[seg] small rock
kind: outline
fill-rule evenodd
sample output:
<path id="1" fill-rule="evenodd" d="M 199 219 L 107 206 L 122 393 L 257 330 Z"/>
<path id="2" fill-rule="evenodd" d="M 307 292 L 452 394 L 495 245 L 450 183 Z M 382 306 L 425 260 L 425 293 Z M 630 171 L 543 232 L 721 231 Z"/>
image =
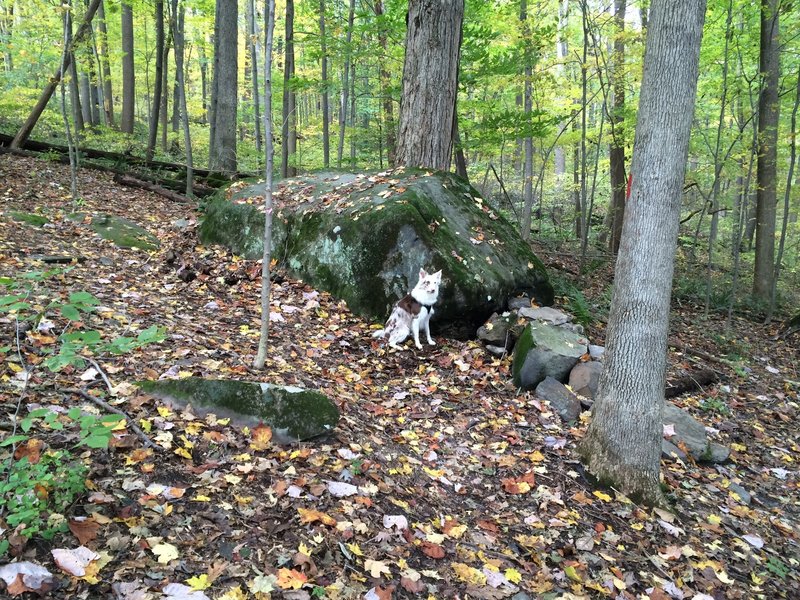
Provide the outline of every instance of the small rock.
<path id="1" fill-rule="evenodd" d="M 571 320 L 571 316 L 559 310 L 548 307 L 530 308 L 532 307 L 524 307 L 519 310 L 520 316 L 532 320 L 536 320 L 543 321 L 552 325 L 560 325 L 568 322 Z"/>
<path id="2" fill-rule="evenodd" d="M 569 331 L 538 321 L 533 321 L 526 327 L 515 346 L 512 368 L 513 381 L 516 386 L 525 389 L 533 389 L 540 382 L 549 376 L 564 382 L 572 369 L 586 351 L 586 340 Z"/>
<path id="3" fill-rule="evenodd" d="M 581 411 L 581 406 L 578 398 L 561 383 L 552 377 L 547 377 L 542 382 L 537 385 L 535 392 L 537 396 L 549 402 L 554 411 L 560 416 L 563 421 L 568 422 L 576 421 Z"/>
<path id="4" fill-rule="evenodd" d="M 738 497 L 741 503 L 749 506 L 751 503 L 752 496 L 747 490 L 740 485 L 735 483 L 731 483 L 728 487 L 729 492 L 735 493 Z"/>
<path id="5" fill-rule="evenodd" d="M 115 264 L 114 263 L 113 259 L 106 257 L 101 257 L 99 260 L 100 264 L 104 266 L 112 266 Z"/>
<path id="6" fill-rule="evenodd" d="M 508 350 L 504 347 L 500 346 L 496 346 L 488 343 L 485 347 L 487 351 L 496 356 L 501 357 L 508 354 Z"/>
<path id="7" fill-rule="evenodd" d="M 601 360 L 604 358 L 605 350 L 604 346 L 589 344 L 588 349 L 589 353 L 592 360 Z"/>
<path id="8" fill-rule="evenodd" d="M 502 314 L 494 313 L 477 331 L 477 338 L 486 344 L 511 348 L 519 335 L 521 328 L 515 333 L 514 328 L 516 320 L 514 313 L 506 313 Z"/>
<path id="9" fill-rule="evenodd" d="M 598 388 L 600 376 L 604 367 L 598 362 L 583 362 L 576 365 L 571 371 L 569 377 L 569 386 L 575 393 L 588 398 L 594 399 Z"/>
<path id="10" fill-rule="evenodd" d="M 179 229 L 184 229 L 188 227 L 191 223 L 188 219 L 184 218 L 180 218 L 172 222 L 173 226 Z"/>
<path id="11" fill-rule="evenodd" d="M 508 309 L 513 311 L 518 310 L 524 308 L 531 308 L 531 299 L 527 297 L 514 297 L 508 299 Z"/>
<path id="12" fill-rule="evenodd" d="M 700 459 L 707 462 L 720 463 L 727 461 L 730 455 L 730 449 L 718 443 L 710 442 L 706 455 Z"/>
<path id="13" fill-rule="evenodd" d="M 729 449 L 717 443 L 710 443 L 704 426 L 687 412 L 668 402 L 664 406 L 663 421 L 664 425 L 673 425 L 675 433 L 670 440 L 675 444 L 682 442 L 695 460 L 703 462 L 712 462 L 717 463 L 726 461 L 730 453 Z"/>
<path id="14" fill-rule="evenodd" d="M 681 460 L 686 460 L 687 458 L 686 453 L 669 441 L 663 438 L 662 443 L 662 458 L 669 460 L 673 460 L 677 458 Z"/>
<path id="15" fill-rule="evenodd" d="M 560 327 L 577 334 L 582 336 L 585 335 L 585 329 L 583 325 L 569 322 L 568 323 L 564 323 L 558 326 Z"/>

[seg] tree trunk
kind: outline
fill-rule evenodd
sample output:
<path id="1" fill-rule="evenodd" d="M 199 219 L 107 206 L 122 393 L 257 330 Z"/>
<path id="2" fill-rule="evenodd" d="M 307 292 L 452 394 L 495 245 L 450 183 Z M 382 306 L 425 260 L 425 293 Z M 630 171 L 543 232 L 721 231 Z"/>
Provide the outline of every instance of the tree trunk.
<path id="1" fill-rule="evenodd" d="M 523 195 L 524 199 L 521 226 L 521 235 L 524 240 L 529 240 L 531 231 L 531 218 L 533 202 L 533 147 L 532 138 L 529 132 L 524 139 L 523 182 Z M 530 48 L 532 44 L 530 37 L 530 28 L 527 22 L 527 0 L 521 0 L 520 17 L 526 49 L 524 55 L 524 82 L 523 107 L 526 124 L 529 120 L 532 110 L 532 64 L 533 60 Z"/>
<path id="2" fill-rule="evenodd" d="M 3 47 L 4 72 L 8 73 L 13 72 L 13 57 L 10 50 L 12 41 L 12 34 L 14 22 L 14 3 L 10 2 L 6 7 L 5 3 L 0 9 L 0 43 Z"/>
<path id="3" fill-rule="evenodd" d="M 326 169 L 330 166 L 330 109 L 328 83 L 328 68 L 327 43 L 325 29 L 325 0 L 320 0 L 320 14 L 319 18 L 320 30 L 321 58 L 321 89 L 323 141 L 323 164 Z"/>
<path id="4" fill-rule="evenodd" d="M 61 65 L 45 87 L 31 113 L 19 130 L 10 145 L 11 149 L 20 149 L 25 143 L 55 90 L 62 78 L 63 74 L 72 62 L 72 52 L 74 47 L 86 38 L 91 31 L 90 23 L 100 5 L 100 0 L 92 0 L 85 13 L 82 22 L 71 43 L 63 52 L 67 53 L 62 57 Z"/>
<path id="5" fill-rule="evenodd" d="M 588 468 L 601 482 L 612 485 L 637 501 L 660 503 L 662 499 L 659 480 L 669 307 L 683 185 L 697 82 L 699 55 L 705 9 L 704 0 L 653 0 L 648 30 L 632 168 L 633 176 L 632 193 L 626 209 L 621 243 L 616 267 L 613 297 L 606 341 L 606 358 L 591 422 L 579 450 Z"/>
<path id="6" fill-rule="evenodd" d="M 101 68 L 103 79 L 103 107 L 106 117 L 106 122 L 108 126 L 113 128 L 115 126 L 114 117 L 111 71 L 109 57 L 107 27 L 104 9 L 104 4 L 102 0 L 101 1 L 98 8 L 98 16 L 99 46 L 101 58 Z"/>
<path id="7" fill-rule="evenodd" d="M 163 0 L 157 0 L 155 6 L 156 48 L 156 63 L 154 89 L 153 100 L 149 125 L 148 142 L 145 155 L 147 161 L 152 160 L 156 144 L 161 104 L 162 85 L 163 81 L 165 34 L 164 21 L 164 5 Z"/>
<path id="8" fill-rule="evenodd" d="M 261 302 L 261 324 L 260 337 L 257 354 L 254 364 L 255 369 L 263 369 L 266 360 L 270 313 L 270 273 L 272 230 L 272 214 L 273 210 L 272 195 L 274 153 L 271 116 L 272 112 L 272 89 L 271 82 L 272 52 L 275 11 L 275 5 L 274 0 L 267 0 L 266 10 L 267 14 L 265 29 L 266 29 L 265 57 L 264 108 L 266 117 L 265 124 L 266 167 L 265 174 L 265 222 L 263 244 Z"/>
<path id="9" fill-rule="evenodd" d="M 248 42 L 247 46 L 250 58 L 251 78 L 252 86 L 254 117 L 255 143 L 257 153 L 261 155 L 262 149 L 262 127 L 260 109 L 260 94 L 258 70 L 258 29 L 256 24 L 255 11 L 255 0 L 247 0 Z"/>
<path id="10" fill-rule="evenodd" d="M 294 35 L 294 0 L 287 0 L 285 30 L 285 50 L 282 134 L 281 174 L 283 178 L 296 176 L 297 172 L 296 168 L 293 164 L 296 152 L 296 94 L 292 88 L 291 80 L 295 72 L 294 47 L 293 39 Z"/>
<path id="11" fill-rule="evenodd" d="M 85 128 L 83 116 L 83 110 L 80 96 L 79 79 L 74 51 L 68 65 L 70 73 L 69 80 L 70 96 L 73 120 L 76 132 L 76 135 Z M 71 33 L 72 23 L 70 14 L 68 35 L 71 40 Z"/>
<path id="12" fill-rule="evenodd" d="M 464 0 L 410 0 L 407 21 L 406 49 L 402 81 L 402 92 L 397 149 L 397 164 L 448 170 L 451 156 L 452 132 L 448 126 L 453 123 L 458 83 L 458 70 L 462 23 L 464 11 Z"/>
<path id="13" fill-rule="evenodd" d="M 337 154 L 337 167 L 341 168 L 342 164 L 348 102 L 350 90 L 349 77 L 350 79 L 350 67 L 351 63 L 350 59 L 355 5 L 355 0 L 350 0 L 349 6 L 344 63 L 343 80 L 340 96 L 339 117 L 339 132 Z"/>
<path id="14" fill-rule="evenodd" d="M 182 35 L 176 37 L 173 30 L 173 41 L 176 64 L 175 75 L 172 88 L 173 92 L 172 94 L 173 100 L 171 120 L 171 131 L 176 134 L 180 132 L 181 114 L 179 74 L 177 64 L 177 54 L 185 55 L 184 38 Z M 185 4 L 181 3 L 179 6 L 179 11 L 177 15 L 172 16 L 177 19 L 177 28 L 180 32 L 184 31 Z M 177 135 L 173 139 L 173 151 L 178 151 Z M 185 71 L 183 75 L 185 79 Z"/>
<path id="15" fill-rule="evenodd" d="M 615 31 L 612 74 L 613 80 L 613 109 L 610 123 L 612 139 L 609 151 L 611 188 L 611 209 L 612 217 L 610 230 L 609 249 L 614 255 L 618 253 L 624 215 L 627 178 L 625 168 L 625 143 L 624 122 L 625 100 L 625 49 L 624 36 L 626 4 L 626 0 L 615 0 Z"/>
<path id="16" fill-rule="evenodd" d="M 168 150 L 168 116 L 169 94 L 167 93 L 168 85 L 169 61 L 169 52 L 172 45 L 172 34 L 171 29 L 166 37 L 163 59 L 161 92 L 161 107 L 159 111 L 160 117 L 161 138 L 160 142 L 162 150 L 165 154 Z"/>
<path id="17" fill-rule="evenodd" d="M 205 125 L 209 121 L 208 82 L 208 61 L 205 50 L 205 44 L 200 42 L 199 46 L 200 64 L 202 105 L 203 113 L 202 121 Z"/>
<path id="18" fill-rule="evenodd" d="M 385 142 L 387 155 L 387 160 L 390 167 L 394 166 L 396 162 L 396 137 L 393 102 L 391 95 L 391 75 L 388 69 L 388 37 L 387 26 L 383 20 L 384 10 L 382 0 L 375 0 L 374 11 L 378 21 L 378 40 L 382 53 L 379 76 L 383 109 Z"/>
<path id="19" fill-rule="evenodd" d="M 123 56 L 122 61 L 122 107 L 120 129 L 123 133 L 133 133 L 134 127 L 135 103 L 135 74 L 134 51 L 133 11 L 131 5 L 123 1 L 121 13 L 121 31 Z"/>
<path id="20" fill-rule="evenodd" d="M 183 29 L 184 21 L 183 17 L 185 9 L 183 5 L 178 6 L 178 0 L 172 0 L 172 6 L 170 23 L 175 46 L 176 77 L 179 93 L 179 103 L 183 126 L 186 161 L 186 197 L 193 197 L 193 167 L 192 150 L 186 101 L 184 63 L 184 33 Z"/>
<path id="21" fill-rule="evenodd" d="M 780 101 L 779 93 L 780 57 L 779 24 L 779 10 L 780 0 L 761 0 L 760 60 L 759 70 L 763 78 L 759 98 L 759 148 L 757 168 L 756 233 L 753 296 L 754 300 L 767 304 L 770 298 L 774 265 L 777 189 L 777 141 Z"/>
<path id="22" fill-rule="evenodd" d="M 217 0 L 216 4 L 214 45 L 215 49 L 212 91 L 212 105 L 209 159 L 209 169 L 228 174 L 235 173 L 237 169 L 237 145 L 238 63 L 238 5 L 237 0 Z"/>

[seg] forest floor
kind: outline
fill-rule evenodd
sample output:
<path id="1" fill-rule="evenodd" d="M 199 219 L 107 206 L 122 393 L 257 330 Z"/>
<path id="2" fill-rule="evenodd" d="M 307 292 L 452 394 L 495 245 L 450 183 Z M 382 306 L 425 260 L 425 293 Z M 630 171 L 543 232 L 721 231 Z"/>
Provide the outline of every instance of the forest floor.
<path id="1" fill-rule="evenodd" d="M 510 360 L 493 358 L 477 343 L 443 339 L 421 351 L 389 352 L 369 336 L 371 324 L 351 314 L 343 303 L 279 273 L 273 287 L 270 350 L 265 372 L 251 369 L 259 334 L 260 264 L 237 258 L 219 247 L 201 247 L 196 237 L 197 210 L 149 193 L 116 186 L 108 174 L 85 170 L 79 176 L 80 212 L 103 212 L 133 219 L 157 235 L 162 245 L 156 252 L 120 249 L 94 235 L 85 224 L 65 218 L 71 211 L 68 167 L 52 162 L 4 155 L 0 157 L 0 276 L 19 278 L 23 273 L 47 269 L 35 255 L 79 255 L 82 259 L 38 285 L 32 299 L 41 306 L 79 290 L 92 293 L 102 304 L 69 329 L 98 329 L 108 338 L 160 325 L 168 338 L 124 355 L 95 357 L 115 388 L 113 397 L 93 367 L 50 372 L 40 363 L 55 349 L 66 322 L 53 314 L 54 329 L 33 328 L 21 336 L 21 354 L 15 352 L 14 319 L 0 313 L 0 435 L 6 437 L 19 402 L 21 416 L 35 406 L 98 408 L 65 387 L 103 396 L 146 430 L 160 448 L 146 449 L 129 428 L 116 433 L 109 450 L 77 451 L 90 467 L 87 491 L 65 511 L 72 531 L 26 543 L 6 529 L 15 560 L 44 565 L 54 576 L 52 598 L 411 598 L 568 598 L 735 599 L 800 597 L 800 491 L 798 428 L 800 365 L 797 336 L 776 340 L 777 329 L 738 317 L 726 331 L 724 317 L 685 305 L 673 307 L 670 336 L 715 360 L 669 350 L 669 380 L 704 368 L 717 372 L 720 382 L 673 400 L 713 429 L 711 438 L 732 448 L 729 463 L 663 462 L 662 472 L 672 506 L 670 511 L 639 506 L 612 490 L 594 488 L 586 479 L 575 452 L 589 416 L 569 427 L 531 393 L 519 393 L 510 382 Z M 288 447 L 266 444 L 220 420 L 172 410 L 137 389 L 132 383 L 165 375 L 258 380 L 319 389 L 335 401 L 341 412 L 339 427 L 327 438 Z M 28 434 L 50 448 L 74 448 L 76 427 L 54 430 L 38 424 Z M 52 225 L 41 229 L 10 219 L 8 210 L 41 212 Z M 72 553 L 81 545 L 91 549 L 85 573 L 68 564 L 59 549 Z M 597 271 L 585 288 L 587 296 L 609 285 L 609 268 Z M 574 271 L 569 257 L 541 256 L 546 261 Z M 603 344 L 602 324 L 590 328 L 591 343 Z M 334 481 L 358 486 L 356 494 L 344 495 Z"/>

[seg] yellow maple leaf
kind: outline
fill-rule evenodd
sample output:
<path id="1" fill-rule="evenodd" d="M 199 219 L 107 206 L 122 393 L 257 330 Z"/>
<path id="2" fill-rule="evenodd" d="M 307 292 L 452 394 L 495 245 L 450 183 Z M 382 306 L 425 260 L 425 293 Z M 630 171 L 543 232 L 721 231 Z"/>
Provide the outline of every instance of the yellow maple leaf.
<path id="1" fill-rule="evenodd" d="M 574 582 L 581 583 L 582 579 L 580 575 L 577 571 L 575 567 L 570 565 L 564 567 L 564 572 L 567 577 Z"/>
<path id="2" fill-rule="evenodd" d="M 379 578 L 383 574 L 387 576 L 387 578 L 391 578 L 391 572 L 388 566 L 384 563 L 380 561 L 375 561 L 370 559 L 366 559 L 364 563 L 364 568 L 370 572 L 371 576 L 375 578 Z"/>
<path id="3" fill-rule="evenodd" d="M 611 496 L 603 492 L 599 491 L 594 491 L 593 494 L 596 497 L 605 502 L 609 502 L 613 499 L 612 498 Z"/>
<path id="4" fill-rule="evenodd" d="M 357 543 L 350 543 L 346 544 L 347 547 L 354 555 L 359 556 L 363 556 L 363 553 Z"/>
<path id="5" fill-rule="evenodd" d="M 311 509 L 297 508 L 301 518 L 301 523 L 311 523 L 319 521 L 328 526 L 336 526 L 336 520 L 332 517 L 320 511 Z"/>
<path id="6" fill-rule="evenodd" d="M 198 591 L 206 589 L 211 586 L 211 582 L 209 579 L 207 574 L 203 573 L 204 574 L 187 579 L 186 582 L 191 588 Z"/>
<path id="7" fill-rule="evenodd" d="M 191 460 L 192 458 L 191 453 L 187 450 L 184 448 L 179 447 L 174 450 L 174 453 L 187 459 Z"/>
<path id="8" fill-rule="evenodd" d="M 257 426 L 251 430 L 251 437 L 250 448 L 257 451 L 262 451 L 269 448 L 272 437 L 272 429 L 268 426 L 262 424 Z"/>
<path id="9" fill-rule="evenodd" d="M 242 590 L 241 586 L 236 586 L 235 588 L 231 588 L 218 598 L 218 600 L 247 600 L 248 596 L 246 592 Z"/>
<path id="10" fill-rule="evenodd" d="M 293 569 L 282 568 L 278 570 L 278 576 L 277 583 L 280 588 L 285 589 L 300 589 L 307 581 L 307 576 L 300 571 Z"/>
<path id="11" fill-rule="evenodd" d="M 451 566 L 456 574 L 462 581 L 473 584 L 483 586 L 487 584 L 487 578 L 481 571 L 462 563 L 452 563 Z"/>
<path id="12" fill-rule="evenodd" d="M 177 547 L 168 543 L 162 543 L 154 546 L 151 550 L 157 557 L 157 561 L 161 564 L 167 564 L 172 560 L 176 559 L 179 555 Z"/>
<path id="13" fill-rule="evenodd" d="M 522 579 L 522 574 L 514 568 L 507 568 L 504 574 L 507 580 L 513 583 L 518 584 Z"/>

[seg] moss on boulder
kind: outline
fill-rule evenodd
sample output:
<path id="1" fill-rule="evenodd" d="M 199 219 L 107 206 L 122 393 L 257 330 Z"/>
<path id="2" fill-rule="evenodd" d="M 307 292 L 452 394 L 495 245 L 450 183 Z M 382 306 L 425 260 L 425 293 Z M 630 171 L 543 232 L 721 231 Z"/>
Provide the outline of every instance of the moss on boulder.
<path id="1" fill-rule="evenodd" d="M 372 319 L 385 320 L 395 302 L 415 285 L 420 267 L 443 271 L 443 282 L 434 320 L 435 329 L 456 337 L 470 337 L 492 312 L 504 310 L 509 296 L 525 292 L 542 304 L 551 304 L 553 292 L 544 267 L 508 221 L 489 207 L 474 188 L 453 174 L 412 169 L 398 169 L 390 172 L 361 174 L 324 172 L 284 181 L 275 194 L 272 255 L 294 275 L 345 300 L 352 311 Z M 263 245 L 263 182 L 238 182 L 209 204 L 199 233 L 203 243 L 222 243 L 236 253 L 252 259 L 261 257 Z"/>
<path id="2" fill-rule="evenodd" d="M 152 395 L 183 407 L 191 404 L 194 410 L 229 417 L 241 426 L 263 422 L 272 428 L 273 438 L 280 443 L 288 443 L 305 440 L 327 433 L 335 427 L 339 418 L 339 410 L 328 397 L 319 392 L 296 387 L 230 380 L 212 380 L 192 377 L 178 380 L 143 381 L 138 383 L 141 388 Z"/>

